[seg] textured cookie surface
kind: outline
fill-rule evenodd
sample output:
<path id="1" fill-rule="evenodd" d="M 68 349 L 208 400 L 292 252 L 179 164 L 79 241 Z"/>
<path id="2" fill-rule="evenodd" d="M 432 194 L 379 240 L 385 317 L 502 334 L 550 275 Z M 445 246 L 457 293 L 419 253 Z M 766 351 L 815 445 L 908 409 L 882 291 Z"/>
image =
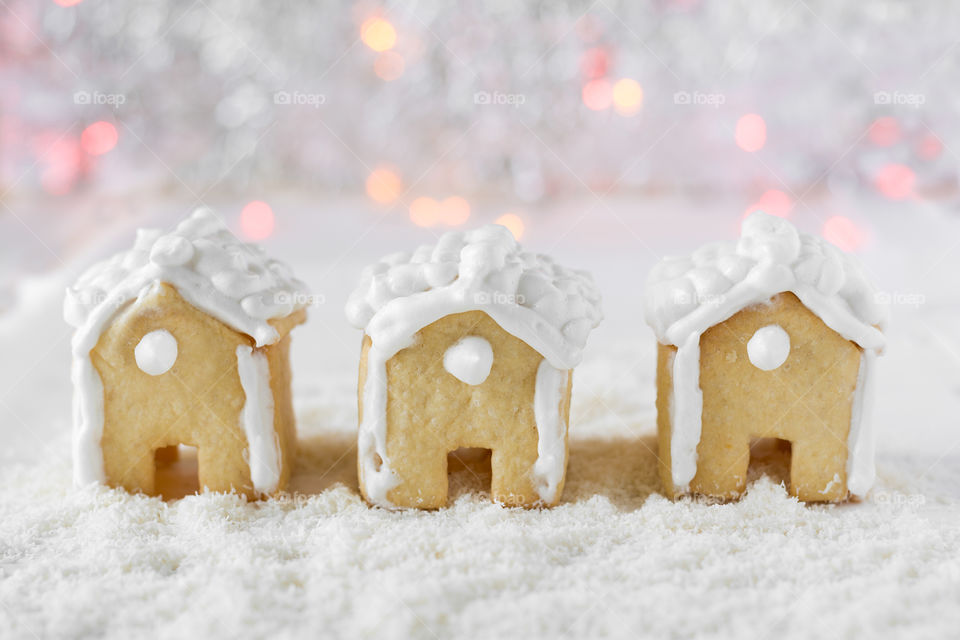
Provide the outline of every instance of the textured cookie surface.
<path id="1" fill-rule="evenodd" d="M 161 285 L 152 293 L 120 313 L 92 351 L 91 358 L 104 386 L 104 429 L 101 444 L 107 483 L 153 495 L 157 452 L 161 462 L 172 459 L 171 446 L 183 444 L 198 448 L 199 486 L 215 491 L 236 491 L 255 497 L 250 468 L 251 449 L 242 425 L 242 412 L 247 399 L 237 371 L 237 347 L 252 346 L 252 339 L 234 331 L 187 303 L 171 285 Z M 285 487 L 295 449 L 295 431 L 289 387 L 290 377 L 288 357 L 290 337 L 286 335 L 279 343 L 263 348 L 269 369 L 280 470 L 278 489 Z M 168 332 L 177 342 L 176 362 L 165 372 L 155 376 L 138 368 L 134 349 L 144 335 L 160 330 Z M 285 332 L 303 317 L 302 310 L 277 324 Z"/>
<path id="2" fill-rule="evenodd" d="M 387 450 L 390 466 L 400 483 L 387 494 L 395 506 L 434 508 L 445 505 L 447 500 L 447 453 L 462 447 L 492 449 L 492 498 L 507 505 L 533 505 L 540 502 L 533 470 L 538 457 L 538 436 L 534 408 L 537 371 L 544 358 L 525 343 L 506 332 L 483 312 L 473 311 L 443 318 L 419 331 L 415 345 L 400 351 L 387 362 L 388 389 L 387 410 Z M 482 337 L 491 345 L 494 356 L 489 374 L 481 384 L 466 384 L 444 369 L 444 353 L 466 336 Z M 566 388 L 560 398 L 559 412 L 565 428 L 568 418 L 572 376 L 568 372 Z M 369 337 L 365 339 L 361 360 L 365 363 L 371 342 Z M 361 367 L 360 390 L 364 388 L 366 370 Z M 562 444 L 566 458 L 566 441 Z"/>

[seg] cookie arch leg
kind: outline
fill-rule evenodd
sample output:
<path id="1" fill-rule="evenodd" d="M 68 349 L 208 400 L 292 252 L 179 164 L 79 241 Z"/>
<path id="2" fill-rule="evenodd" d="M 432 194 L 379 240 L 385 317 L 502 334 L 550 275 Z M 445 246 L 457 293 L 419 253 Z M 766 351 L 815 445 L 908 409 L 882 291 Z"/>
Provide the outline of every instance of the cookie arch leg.
<path id="1" fill-rule="evenodd" d="M 430 509 L 440 508 L 446 505 L 448 493 L 447 449 L 434 446 L 422 446 L 426 443 L 413 441 L 407 446 L 388 445 L 388 449 L 391 453 L 391 466 L 400 483 L 387 493 L 391 503 L 397 506 Z"/>
<path id="2" fill-rule="evenodd" d="M 491 467 L 492 474 L 491 489 L 491 496 L 497 502 L 507 506 L 533 506 L 540 500 L 531 471 L 536 463 L 536 449 L 532 448 L 533 455 L 523 455 L 522 451 L 530 451 L 532 447 L 519 447 L 515 448 L 503 446 L 492 450 Z"/>
<path id="3" fill-rule="evenodd" d="M 150 443 L 130 437 L 126 437 L 126 432 L 119 432 L 103 438 L 102 443 L 106 481 L 109 486 L 121 487 L 130 492 L 142 492 L 149 495 L 155 495 L 155 448 Z"/>
<path id="4" fill-rule="evenodd" d="M 252 485 L 247 461 L 243 457 L 244 448 L 218 446 L 217 442 L 208 442 L 199 444 L 197 453 L 198 467 L 198 480 L 201 491 L 206 490 L 214 492 L 229 492 L 234 491 L 245 494 L 249 498 L 257 497 Z"/>
<path id="5" fill-rule="evenodd" d="M 790 476 L 790 493 L 801 500 L 809 502 L 826 501 L 839 501 L 845 499 L 847 494 L 845 465 L 846 459 L 846 443 L 830 434 L 826 434 L 821 437 L 799 439 L 792 444 L 792 454 Z"/>
<path id="6" fill-rule="evenodd" d="M 722 435 L 717 443 L 712 443 L 707 447 L 700 447 L 701 454 L 698 461 L 696 476 L 691 484 L 691 490 L 695 493 L 699 493 L 719 498 L 734 498 L 745 492 L 750 459 L 750 439 L 746 434 L 731 433 Z M 710 437 L 705 433 L 705 438 Z"/>

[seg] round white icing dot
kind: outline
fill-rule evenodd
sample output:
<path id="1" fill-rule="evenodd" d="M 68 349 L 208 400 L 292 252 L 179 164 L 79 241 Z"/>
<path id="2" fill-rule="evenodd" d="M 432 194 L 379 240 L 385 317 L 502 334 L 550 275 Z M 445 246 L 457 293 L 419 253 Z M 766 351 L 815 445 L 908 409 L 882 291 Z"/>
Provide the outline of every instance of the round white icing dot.
<path id="1" fill-rule="evenodd" d="M 790 351 L 790 338 L 786 331 L 778 325 L 770 325 L 757 330 L 747 344 L 748 355 L 752 364 L 761 370 L 770 371 L 778 368 L 786 361 Z"/>
<path id="2" fill-rule="evenodd" d="M 144 372 L 153 376 L 158 376 L 168 371 L 176 361 L 178 353 L 177 341 L 172 334 L 165 330 L 155 330 L 145 335 L 135 347 L 135 357 L 138 367 Z"/>
<path id="3" fill-rule="evenodd" d="M 470 385 L 478 385 L 484 382 L 490 373 L 494 357 L 492 347 L 486 339 L 476 336 L 469 336 L 462 339 L 446 350 L 443 361 L 445 370 L 463 382 Z"/>

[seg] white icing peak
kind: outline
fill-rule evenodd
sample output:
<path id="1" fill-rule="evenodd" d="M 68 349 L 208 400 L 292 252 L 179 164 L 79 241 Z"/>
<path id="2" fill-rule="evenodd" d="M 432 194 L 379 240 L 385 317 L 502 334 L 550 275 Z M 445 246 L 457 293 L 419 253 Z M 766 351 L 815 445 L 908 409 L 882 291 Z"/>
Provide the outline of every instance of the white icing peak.
<path id="1" fill-rule="evenodd" d="M 866 349 L 879 350 L 885 345 L 881 330 L 885 323 L 887 309 L 875 299 L 875 291 L 856 260 L 819 237 L 801 233 L 787 220 L 757 212 L 744 219 L 741 237 L 737 243 L 713 243 L 700 248 L 688 258 L 666 258 L 655 267 L 648 278 L 645 305 L 646 318 L 661 343 L 680 346 L 691 336 L 727 319 L 745 307 L 762 302 L 781 292 L 792 292 L 831 328 Z"/>
<path id="2" fill-rule="evenodd" d="M 480 385 L 487 379 L 491 370 L 494 358 L 493 349 L 487 340 L 478 336 L 467 336 L 448 348 L 444 355 L 443 362 L 445 370 L 456 378 L 469 385 Z"/>
<path id="3" fill-rule="evenodd" d="M 307 287 L 293 277 L 287 265 L 266 256 L 261 247 L 239 241 L 212 211 L 201 208 L 179 224 L 172 233 L 164 234 L 159 230 L 139 229 L 134 247 L 90 267 L 67 292 L 64 311 L 66 321 L 77 329 L 74 347 L 87 351 L 92 349 L 107 323 L 121 306 L 140 295 L 152 284 L 164 282 L 174 286 L 187 301 L 236 330 L 253 337 L 259 347 L 274 342 L 280 337 L 267 320 L 286 316 L 305 305 Z"/>
<path id="4" fill-rule="evenodd" d="M 786 331 L 778 325 L 768 325 L 757 330 L 747 344 L 747 350 L 750 361 L 754 366 L 764 371 L 771 371 L 780 367 L 788 358 L 790 351 L 790 338 Z"/>
<path id="5" fill-rule="evenodd" d="M 146 334 L 139 342 L 135 348 L 135 359 L 138 366 L 142 371 L 152 376 L 161 375 L 169 370 L 176 361 L 178 353 L 178 343 L 172 334 L 165 330 L 157 330 Z"/>
<path id="6" fill-rule="evenodd" d="M 472 310 L 484 310 L 507 331 L 525 341 L 561 369 L 571 368 L 578 363 L 589 333 L 601 320 L 600 296 L 588 274 L 560 267 L 550 257 L 523 251 L 509 230 L 499 225 L 487 225 L 468 232 L 455 231 L 444 234 L 435 245 L 424 245 L 412 253 L 394 253 L 363 270 L 360 284 L 350 297 L 346 309 L 347 318 L 353 325 L 366 331 L 375 345 L 390 355 L 409 345 L 418 330 L 447 315 Z"/>

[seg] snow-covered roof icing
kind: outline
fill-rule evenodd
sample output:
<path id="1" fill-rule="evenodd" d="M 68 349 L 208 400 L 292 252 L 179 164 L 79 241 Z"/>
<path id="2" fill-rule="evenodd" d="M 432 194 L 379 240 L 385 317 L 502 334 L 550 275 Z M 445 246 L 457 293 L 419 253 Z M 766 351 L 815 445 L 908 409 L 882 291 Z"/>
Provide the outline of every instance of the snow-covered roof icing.
<path id="1" fill-rule="evenodd" d="M 365 330 L 377 348 L 390 355 L 412 344 L 416 331 L 445 316 L 472 310 L 482 310 L 492 317 L 502 328 L 527 343 L 558 368 L 567 369 L 578 364 L 589 333 L 601 321 L 600 296 L 589 274 L 559 266 L 548 256 L 523 251 L 509 230 L 499 225 L 487 225 L 468 232 L 455 231 L 444 234 L 435 245 L 423 245 L 412 253 L 394 253 L 363 270 L 360 284 L 350 297 L 346 309 L 347 318 L 354 326 Z"/>
<path id="2" fill-rule="evenodd" d="M 661 343 L 680 346 L 692 335 L 700 333 L 751 305 L 760 303 L 781 292 L 792 292 L 833 330 L 867 350 L 882 350 L 884 343 L 882 331 L 888 310 L 876 298 L 875 291 L 856 259 L 817 236 L 801 233 L 787 220 L 757 212 L 744 219 L 740 241 L 712 243 L 704 246 L 688 257 L 663 259 L 651 272 L 647 281 L 645 301 L 645 317 Z"/>
<path id="3" fill-rule="evenodd" d="M 269 320 L 284 317 L 306 305 L 307 290 L 304 284 L 295 278 L 285 264 L 269 258 L 261 247 L 239 241 L 212 211 L 201 207 L 169 233 L 154 229 L 139 229 L 134 247 L 90 267 L 67 292 L 64 308 L 65 320 L 77 329 L 74 338 L 74 349 L 81 352 L 91 350 L 114 315 L 122 306 L 144 294 L 154 285 L 163 282 L 175 287 L 180 295 L 191 304 L 237 331 L 250 336 L 258 346 L 274 343 L 280 336 Z"/>

